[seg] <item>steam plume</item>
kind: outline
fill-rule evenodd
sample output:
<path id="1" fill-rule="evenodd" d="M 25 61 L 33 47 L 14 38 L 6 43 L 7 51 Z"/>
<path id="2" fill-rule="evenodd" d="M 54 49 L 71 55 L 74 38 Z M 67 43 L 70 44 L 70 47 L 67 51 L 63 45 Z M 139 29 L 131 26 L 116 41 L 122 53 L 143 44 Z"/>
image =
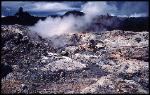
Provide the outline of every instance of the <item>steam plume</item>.
<path id="1" fill-rule="evenodd" d="M 83 27 L 85 27 L 92 22 L 93 18 L 97 16 L 98 15 L 103 15 L 107 13 L 120 16 L 122 15 L 125 16 L 130 16 L 135 17 L 142 16 L 146 16 L 146 14 L 142 13 L 141 12 L 139 8 L 143 7 L 143 3 L 144 4 L 148 4 L 146 2 L 142 3 L 142 4 L 137 2 L 124 2 L 120 8 L 117 7 L 116 4 L 110 4 L 107 2 L 88 2 L 81 6 L 81 11 L 85 13 L 85 16 L 81 17 L 77 17 L 71 16 L 72 15 L 66 17 L 60 18 L 54 18 L 48 17 L 46 20 L 42 21 L 41 20 L 34 26 L 29 28 L 31 29 L 31 30 L 36 32 L 42 36 L 45 37 L 50 37 L 56 35 L 60 35 L 64 33 L 73 32 L 82 31 Z M 134 6 L 132 5 L 136 3 L 137 5 Z M 131 13 L 129 9 L 131 9 L 132 13 Z M 133 6 L 134 8 L 130 8 Z M 148 5 L 144 5 L 146 6 Z M 142 8 L 141 10 L 143 10 Z M 145 11 L 145 8 L 144 9 Z"/>

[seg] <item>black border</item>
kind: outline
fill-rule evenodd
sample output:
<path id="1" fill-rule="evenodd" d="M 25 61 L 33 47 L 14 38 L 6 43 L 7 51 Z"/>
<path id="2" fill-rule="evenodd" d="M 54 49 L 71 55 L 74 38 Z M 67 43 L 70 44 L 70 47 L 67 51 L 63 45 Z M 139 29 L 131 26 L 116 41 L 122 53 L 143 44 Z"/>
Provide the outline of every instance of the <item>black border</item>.
<path id="1" fill-rule="evenodd" d="M 80 1 L 86 1 L 84 2 L 88 1 L 92 1 L 90 2 L 97 1 L 116 1 L 120 2 L 129 1 L 130 2 L 131 1 L 132 2 L 145 1 L 149 3 L 149 7 L 150 5 L 149 0 L 1 0 L 1 2 L 0 3 L 4 1 L 23 1 L 28 2 L 35 1 L 40 2 L 44 1 L 42 2 L 46 1 L 51 2 L 56 2 L 69 1 L 75 1 L 73 2 Z M 64 93 L 60 93 L 60 95 L 62 94 Z M 2 5 L 1 3 L 0 6 Z M 89 94 L 91 93 L 86 93 Z M 49 94 L 44 94 L 47 95 Z M 135 93 L 134 95 L 136 95 Z M 138 93 L 137 95 L 139 95 Z M 142 95 L 141 93 L 140 95 Z M 149 13 L 148 12 L 148 14 L 149 14 Z M 1 22 L 1 21 L 0 20 L 0 22 Z M 150 53 L 149 52 L 149 54 L 150 54 Z M 149 88 L 150 90 L 150 87 Z M 1 94 L 2 94 L 2 93 L 1 92 Z M 52 92 L 52 94 L 53 94 L 53 93 Z M 7 95 L 7 94 L 6 93 L 6 95 Z M 33 95 L 34 95 L 34 94 L 33 93 Z M 69 94 L 68 93 L 68 95 L 69 95 Z M 107 94 L 106 93 L 106 95 L 107 95 Z"/>

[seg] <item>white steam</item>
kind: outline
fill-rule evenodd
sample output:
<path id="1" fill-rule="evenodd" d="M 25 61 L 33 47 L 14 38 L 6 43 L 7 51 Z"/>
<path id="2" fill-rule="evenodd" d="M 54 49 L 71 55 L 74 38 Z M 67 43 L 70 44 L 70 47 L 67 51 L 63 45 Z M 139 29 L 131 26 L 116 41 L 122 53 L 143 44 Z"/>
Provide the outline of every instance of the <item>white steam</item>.
<path id="1" fill-rule="evenodd" d="M 1 15 L 2 18 L 6 16 L 2 15 Z"/>
<path id="2" fill-rule="evenodd" d="M 32 27 L 30 27 L 31 31 L 34 31 L 41 35 L 41 36 L 46 37 L 50 37 L 56 35 L 60 35 L 64 33 L 75 32 L 83 31 L 86 26 L 87 28 L 89 24 L 90 25 L 93 20 L 93 18 L 97 16 L 98 15 L 104 15 L 108 13 L 114 15 L 128 17 L 136 17 L 145 16 L 145 13 L 141 14 L 140 8 L 142 7 L 142 4 L 138 3 L 136 7 L 135 3 L 136 5 L 136 2 L 132 2 L 124 3 L 120 9 L 114 4 L 109 4 L 106 2 L 100 2 L 96 1 L 98 2 L 88 2 L 81 6 L 81 12 L 84 12 L 85 14 L 85 15 L 80 17 L 68 16 L 61 18 L 60 17 L 54 18 L 49 17 L 42 21 L 41 20 Z M 133 8 L 130 7 L 134 6 L 133 7 Z"/>
<path id="3" fill-rule="evenodd" d="M 71 30 L 75 30 L 70 28 L 73 28 L 74 21 L 75 21 L 73 17 L 68 17 L 68 19 L 66 18 L 60 19 L 62 18 L 54 18 L 48 17 L 46 20 L 42 21 L 41 20 L 33 27 L 31 27 L 31 29 L 44 37 L 52 36 L 57 35 L 68 32 Z"/>
<path id="4" fill-rule="evenodd" d="M 35 26 L 29 28 L 31 29 L 31 30 L 36 32 L 42 36 L 45 37 L 50 37 L 56 35 L 60 35 L 64 33 L 72 32 L 76 32 L 81 30 L 82 32 L 82 28 L 86 27 L 87 25 L 91 23 L 92 19 L 98 15 L 109 13 L 109 12 L 117 10 L 116 9 L 116 7 L 114 6 L 109 5 L 105 2 L 90 2 L 86 3 L 86 4 L 82 6 L 82 10 L 81 11 L 85 13 L 85 16 L 81 17 L 75 17 L 71 15 L 66 17 L 60 18 L 61 17 L 55 18 L 48 17 L 46 20 L 42 21 L 41 20 L 36 23 Z"/>
<path id="5" fill-rule="evenodd" d="M 29 28 L 33 31 L 36 32 L 42 36 L 45 37 L 50 37 L 56 35 L 60 35 L 64 33 L 75 32 L 81 31 L 80 30 L 80 28 L 84 26 L 83 17 L 75 17 L 72 15 L 69 16 L 61 18 L 59 17 L 55 18 L 49 17 L 47 18 L 43 21 L 39 20 L 38 23 L 35 24 L 35 26 Z"/>
<path id="6" fill-rule="evenodd" d="M 104 15 L 108 13 L 113 13 L 117 10 L 116 6 L 112 5 L 108 5 L 107 2 L 100 2 L 96 1 L 98 2 L 89 2 L 85 4 L 82 8 L 82 11 L 86 14 L 85 17 L 85 18 L 89 18 L 86 20 L 90 19 L 90 20 L 97 16 L 98 15 Z"/>

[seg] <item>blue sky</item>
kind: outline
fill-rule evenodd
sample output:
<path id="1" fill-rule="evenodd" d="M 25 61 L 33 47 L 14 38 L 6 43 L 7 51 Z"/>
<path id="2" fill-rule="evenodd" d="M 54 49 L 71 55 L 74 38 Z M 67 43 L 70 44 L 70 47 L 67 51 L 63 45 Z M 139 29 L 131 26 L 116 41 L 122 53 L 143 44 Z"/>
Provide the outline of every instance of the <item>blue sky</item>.
<path id="1" fill-rule="evenodd" d="M 69 2 L 65 1 L 61 2 L 45 2 L 23 1 L 2 1 L 1 12 L 2 12 L 2 16 L 14 15 L 20 6 L 24 8 L 24 11 L 28 11 L 30 14 L 38 16 L 45 16 L 58 14 L 62 15 L 66 12 L 70 10 L 76 10 L 80 11 L 84 10 L 82 8 L 90 1 L 86 2 L 79 2 L 75 1 Z M 107 6 L 108 7 L 113 10 L 107 12 L 114 15 L 124 15 L 128 16 L 135 15 L 148 16 L 148 2 L 136 1 L 137 2 L 125 1 L 119 1 L 121 2 L 115 1 L 98 1 L 100 2 L 104 2 L 107 4 L 96 3 L 92 5 L 94 6 L 98 6 L 97 9 L 97 10 L 101 10 L 101 6 L 103 10 L 104 13 L 106 8 L 107 10 Z"/>

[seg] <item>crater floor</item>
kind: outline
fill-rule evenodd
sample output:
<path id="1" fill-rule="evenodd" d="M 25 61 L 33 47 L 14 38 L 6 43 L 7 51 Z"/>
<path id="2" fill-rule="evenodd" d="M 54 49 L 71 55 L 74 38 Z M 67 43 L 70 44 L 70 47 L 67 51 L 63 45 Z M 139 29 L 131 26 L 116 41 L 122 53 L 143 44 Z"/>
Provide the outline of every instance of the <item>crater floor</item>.
<path id="1" fill-rule="evenodd" d="M 1 88 L 1 93 L 9 94 L 10 93 L 40 93 L 44 94 L 51 93 L 101 93 L 105 94 L 112 93 L 149 93 L 149 61 L 148 63 L 149 55 L 149 48 L 148 44 L 149 38 L 149 31 L 141 31 L 137 32 L 117 30 L 100 32 L 89 32 L 69 33 L 55 36 L 47 38 L 44 38 L 37 34 L 29 30 L 28 27 L 19 25 L 2 25 L 1 28 L 2 45 L 1 46 L 1 65 L 3 65 L 2 69 Z"/>

